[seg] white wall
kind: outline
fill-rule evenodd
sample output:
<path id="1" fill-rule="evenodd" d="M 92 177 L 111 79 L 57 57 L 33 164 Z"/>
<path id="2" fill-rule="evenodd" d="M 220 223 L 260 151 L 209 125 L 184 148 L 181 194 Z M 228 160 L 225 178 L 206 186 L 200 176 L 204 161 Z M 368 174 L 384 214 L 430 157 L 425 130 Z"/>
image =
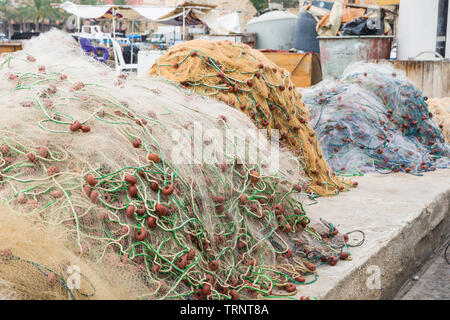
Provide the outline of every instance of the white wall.
<path id="1" fill-rule="evenodd" d="M 435 51 L 436 46 L 437 21 L 439 0 L 401 0 L 400 2 L 398 28 L 398 59 L 403 60 L 414 57 L 421 52 L 426 51 Z M 432 55 L 422 55 L 420 59 L 425 59 L 435 57 Z M 448 32 L 447 41 L 449 34 Z"/>
<path id="2" fill-rule="evenodd" d="M 449 2 L 448 14 L 447 27 L 446 44 L 446 58 L 450 59 L 450 4 Z"/>

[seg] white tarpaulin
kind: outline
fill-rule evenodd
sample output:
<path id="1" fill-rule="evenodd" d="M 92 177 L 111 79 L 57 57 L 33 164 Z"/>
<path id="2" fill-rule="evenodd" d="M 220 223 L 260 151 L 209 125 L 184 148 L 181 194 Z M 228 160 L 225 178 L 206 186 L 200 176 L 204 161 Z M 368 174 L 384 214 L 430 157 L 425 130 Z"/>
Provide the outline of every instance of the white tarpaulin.
<path id="1" fill-rule="evenodd" d="M 205 24 L 217 34 L 241 33 L 241 29 L 239 20 L 239 16 L 236 12 L 221 17 L 219 12 L 213 9 L 216 6 L 201 6 L 159 7 L 139 6 L 117 5 L 78 5 L 68 1 L 56 7 L 58 7 L 74 15 L 79 19 L 97 19 L 108 16 L 111 19 L 113 15 L 117 17 L 131 20 L 146 19 L 152 22 L 160 23 L 170 25 L 183 26 L 181 25 L 191 26 Z"/>
<path id="2" fill-rule="evenodd" d="M 82 5 L 78 5 L 71 2 L 65 2 L 58 7 L 61 8 L 70 13 L 80 18 L 85 19 L 93 19 L 101 17 L 113 6 L 106 6 Z"/>
<path id="3" fill-rule="evenodd" d="M 156 21 L 161 17 L 165 16 L 166 15 L 173 10 L 173 8 L 161 7 L 162 8 L 156 7 L 134 7 L 133 9 L 143 17 L 147 19 L 152 21 Z"/>
<path id="4" fill-rule="evenodd" d="M 174 25 L 183 25 L 183 13 L 185 13 L 185 20 L 186 25 L 196 25 L 202 23 L 190 8 L 186 7 L 184 11 L 182 7 L 158 7 L 138 6 L 116 5 L 78 5 L 68 1 L 58 6 L 58 7 L 82 19 L 97 19 L 105 16 L 110 11 L 122 18 L 131 20 L 146 19 L 155 22 Z M 212 9 L 206 7 L 202 10 L 209 11 Z M 198 13 L 205 13 L 201 10 L 194 10 Z"/>
<path id="5" fill-rule="evenodd" d="M 215 34 L 222 35 L 233 33 L 238 34 L 236 33 L 241 33 L 241 27 L 238 13 L 236 12 L 226 15 L 220 17 L 220 12 L 212 11 L 208 13 L 201 16 L 200 17 Z"/>
<path id="6" fill-rule="evenodd" d="M 60 8 L 83 19 L 97 19 L 102 17 L 112 8 L 114 8 L 114 12 L 126 19 L 135 20 L 144 18 L 154 22 L 157 22 L 159 18 L 164 16 L 175 9 L 172 7 L 137 7 L 117 5 L 78 5 L 68 1 L 58 6 Z"/>

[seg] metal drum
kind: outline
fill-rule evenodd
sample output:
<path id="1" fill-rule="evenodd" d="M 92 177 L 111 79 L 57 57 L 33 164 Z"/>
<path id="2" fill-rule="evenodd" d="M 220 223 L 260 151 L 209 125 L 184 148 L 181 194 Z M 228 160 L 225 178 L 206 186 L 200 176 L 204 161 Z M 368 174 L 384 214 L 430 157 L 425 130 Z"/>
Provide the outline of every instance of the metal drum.
<path id="1" fill-rule="evenodd" d="M 292 49 L 294 45 L 294 41 L 295 25 L 297 20 L 297 16 L 288 12 L 276 10 L 266 13 L 258 17 L 252 19 L 247 25 L 247 32 L 257 34 L 256 43 L 256 48 L 259 49 L 288 50 Z"/>

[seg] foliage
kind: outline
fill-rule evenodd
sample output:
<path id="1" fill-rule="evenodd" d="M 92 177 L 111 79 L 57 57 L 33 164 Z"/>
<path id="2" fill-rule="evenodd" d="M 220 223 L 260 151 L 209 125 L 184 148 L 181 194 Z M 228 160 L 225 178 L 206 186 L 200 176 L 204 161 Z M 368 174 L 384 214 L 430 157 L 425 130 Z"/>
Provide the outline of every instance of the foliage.
<path id="1" fill-rule="evenodd" d="M 29 22 L 40 23 L 46 20 L 52 21 L 61 20 L 68 16 L 64 13 L 56 9 L 51 7 L 51 3 L 57 2 L 53 0 L 33 0 L 28 3 L 23 3 L 18 7 L 12 6 L 9 0 L 0 0 L 0 15 L 6 19 L 21 22 Z"/>
<path id="2" fill-rule="evenodd" d="M 286 8 L 295 8 L 299 6 L 299 1 L 297 0 L 271 0 L 271 2 L 276 3 L 283 3 L 283 7 Z M 268 8 L 268 0 L 251 0 L 251 1 L 253 5 L 256 9 L 258 11 Z"/>
<path id="3" fill-rule="evenodd" d="M 268 1 L 266 0 L 251 0 L 252 3 L 256 10 L 259 11 L 264 9 L 268 7 Z"/>
<path id="4" fill-rule="evenodd" d="M 273 3 L 283 3 L 283 7 L 286 8 L 297 8 L 299 5 L 299 1 L 297 0 L 272 0 Z"/>
<path id="5" fill-rule="evenodd" d="M 47 20 L 54 21 L 58 20 L 63 19 L 65 15 L 60 11 L 52 7 L 51 4 L 55 2 L 52 0 L 34 0 L 29 4 L 22 4 L 18 9 L 28 21 L 32 21 L 36 23 L 42 22 L 47 19 Z"/>
<path id="6" fill-rule="evenodd" d="M 79 4 L 84 5 L 95 5 L 104 4 L 104 1 L 100 0 L 82 0 L 78 1 Z"/>
<path id="7" fill-rule="evenodd" d="M 9 0 L 0 0 L 0 19 L 15 19 L 16 17 L 16 11 Z"/>

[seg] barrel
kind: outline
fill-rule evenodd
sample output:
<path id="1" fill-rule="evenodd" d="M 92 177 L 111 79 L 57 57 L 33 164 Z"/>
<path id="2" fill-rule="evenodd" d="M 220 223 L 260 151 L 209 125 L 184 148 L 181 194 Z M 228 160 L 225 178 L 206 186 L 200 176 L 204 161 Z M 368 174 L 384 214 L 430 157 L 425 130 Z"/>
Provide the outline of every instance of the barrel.
<path id="1" fill-rule="evenodd" d="M 320 53 L 320 49 L 318 37 L 316 30 L 316 25 L 317 23 L 313 16 L 308 12 L 300 8 L 298 19 L 297 20 L 294 38 L 294 48 L 306 52 L 311 52 Z M 312 4 L 314 6 L 331 10 L 334 2 L 322 1 L 313 1 Z"/>

